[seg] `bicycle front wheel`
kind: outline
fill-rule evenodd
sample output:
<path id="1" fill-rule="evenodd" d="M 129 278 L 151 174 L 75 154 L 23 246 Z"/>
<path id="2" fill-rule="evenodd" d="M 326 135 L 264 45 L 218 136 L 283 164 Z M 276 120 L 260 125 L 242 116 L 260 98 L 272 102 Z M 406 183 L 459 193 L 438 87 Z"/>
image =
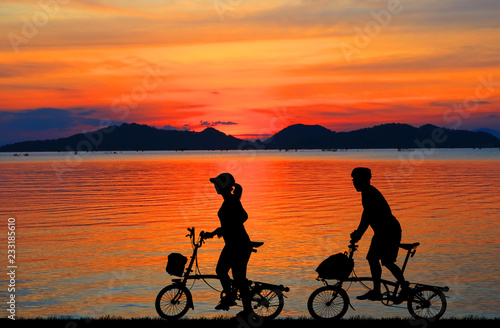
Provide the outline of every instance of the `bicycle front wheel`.
<path id="1" fill-rule="evenodd" d="M 189 307 L 192 303 L 192 296 L 190 292 L 187 288 L 183 286 L 173 285 L 169 285 L 162 289 L 157 296 L 155 303 L 155 307 L 158 314 L 163 318 L 169 320 L 175 320 L 180 318 L 186 314 L 189 309 Z"/>
<path id="2" fill-rule="evenodd" d="M 307 304 L 308 310 L 312 317 L 319 320 L 330 320 L 339 319 L 344 316 L 347 311 L 349 303 L 349 298 L 345 290 L 339 287 L 331 286 L 323 286 L 314 291 L 310 296 Z"/>
<path id="3" fill-rule="evenodd" d="M 276 318 L 281 312 L 284 306 L 284 296 L 280 290 L 274 290 L 267 288 L 260 288 L 255 291 L 252 291 L 251 301 L 252 309 L 257 315 L 263 319 L 270 320 Z"/>
<path id="4" fill-rule="evenodd" d="M 409 299 L 407 305 L 409 313 L 416 319 L 423 319 L 431 321 L 439 319 L 444 313 L 447 307 L 447 302 L 443 292 L 436 288 L 428 286 L 424 286 L 415 289 Z"/>

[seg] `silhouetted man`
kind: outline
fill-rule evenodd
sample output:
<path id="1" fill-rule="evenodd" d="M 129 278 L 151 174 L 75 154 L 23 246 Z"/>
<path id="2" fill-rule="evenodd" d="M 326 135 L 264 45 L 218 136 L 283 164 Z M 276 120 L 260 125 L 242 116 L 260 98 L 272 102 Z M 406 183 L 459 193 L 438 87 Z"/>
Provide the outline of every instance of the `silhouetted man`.
<path id="1" fill-rule="evenodd" d="M 357 297 L 358 299 L 381 300 L 380 283 L 382 272 L 380 262 L 389 269 L 405 292 L 408 285 L 404 278 L 402 271 L 395 263 L 398 253 L 401 237 L 401 228 L 397 219 L 393 216 L 390 208 L 387 202 L 383 196 L 375 187 L 370 184 L 371 176 L 371 171 L 369 168 L 357 167 L 352 171 L 353 185 L 358 192 L 361 192 L 362 198 L 363 211 L 360 223 L 357 229 L 351 233 L 351 239 L 355 242 L 359 241 L 368 227 L 369 226 L 373 229 L 374 233 L 366 259 L 368 260 L 373 280 L 373 289 L 364 294 Z"/>

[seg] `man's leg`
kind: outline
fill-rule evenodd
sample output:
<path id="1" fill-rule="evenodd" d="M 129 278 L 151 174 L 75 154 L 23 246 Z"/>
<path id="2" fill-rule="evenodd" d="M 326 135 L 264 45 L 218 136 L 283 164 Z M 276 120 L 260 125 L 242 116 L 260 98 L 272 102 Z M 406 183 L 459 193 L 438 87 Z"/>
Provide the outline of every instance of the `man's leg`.
<path id="1" fill-rule="evenodd" d="M 397 231 L 394 235 L 385 237 L 386 243 L 384 254 L 381 259 L 382 264 L 388 269 L 397 280 L 401 287 L 402 288 L 406 288 L 407 284 L 405 283 L 405 279 L 402 271 L 396 263 L 397 258 L 401 239 L 401 232 Z"/>
<path id="2" fill-rule="evenodd" d="M 373 281 L 373 289 L 364 294 L 356 297 L 357 299 L 364 300 L 368 299 L 371 300 L 381 300 L 381 294 L 380 290 L 382 269 L 379 260 L 375 258 L 368 258 L 369 263 Z"/>
<path id="3" fill-rule="evenodd" d="M 404 298 L 408 294 L 409 290 L 409 282 L 405 281 L 402 271 L 394 262 L 390 262 L 386 263 L 383 260 L 383 265 L 387 267 L 397 280 L 399 284 L 399 295 Z"/>
<path id="4" fill-rule="evenodd" d="M 380 263 L 381 244 L 381 240 L 374 235 L 371 242 L 370 248 L 367 255 L 366 259 L 368 260 L 373 281 L 373 290 L 369 291 L 363 295 L 358 296 L 357 299 L 364 300 L 368 299 L 371 300 L 381 300 L 381 295 L 380 290 L 382 270 Z"/>
<path id="5" fill-rule="evenodd" d="M 398 265 L 397 265 L 393 262 L 389 262 L 391 261 L 387 262 L 383 262 L 383 265 L 390 271 L 400 284 L 401 286 L 405 281 L 405 279 L 401 270 Z"/>
<path id="6" fill-rule="evenodd" d="M 380 294 L 380 282 L 382 274 L 382 268 L 380 262 L 381 257 L 383 249 L 383 244 L 384 240 L 377 235 L 373 235 L 371 243 L 366 258 L 368 261 L 373 280 L 373 291 Z"/>
<path id="7" fill-rule="evenodd" d="M 370 259 L 368 260 L 373 280 L 373 291 L 376 293 L 380 293 L 381 278 L 382 272 L 382 268 L 378 259 Z"/>

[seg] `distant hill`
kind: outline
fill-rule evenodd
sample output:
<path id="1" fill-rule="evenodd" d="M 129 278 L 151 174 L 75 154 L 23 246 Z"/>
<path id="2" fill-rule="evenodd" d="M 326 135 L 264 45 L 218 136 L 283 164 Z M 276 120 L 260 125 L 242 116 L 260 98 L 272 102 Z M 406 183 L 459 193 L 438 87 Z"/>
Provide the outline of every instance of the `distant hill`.
<path id="1" fill-rule="evenodd" d="M 335 133 L 325 127 L 318 125 L 310 125 L 296 124 L 288 127 L 275 134 L 275 135 L 263 142 L 266 149 L 275 149 L 282 148 L 287 149 L 291 148 L 306 149 L 314 149 L 329 148 L 330 141 Z"/>
<path id="2" fill-rule="evenodd" d="M 335 132 L 318 125 L 304 125 L 300 124 L 289 126 L 263 142 L 267 149 L 287 149 L 292 148 L 323 149 L 327 148 L 334 149 L 414 148 L 428 147 L 445 148 L 483 148 L 500 147 L 500 140 L 489 133 L 447 129 L 428 124 L 417 128 L 407 124 L 390 123 L 348 132 Z"/>
<path id="3" fill-rule="evenodd" d="M 441 128 L 428 124 L 417 128 L 407 124 L 390 123 L 348 132 L 335 132 L 319 125 L 308 125 L 298 124 L 287 127 L 267 140 L 254 142 L 244 140 L 229 136 L 213 128 L 208 128 L 201 132 L 166 130 L 161 130 L 145 125 L 131 123 L 118 126 L 112 126 L 91 132 L 73 135 L 69 137 L 49 140 L 20 142 L 0 147 L 0 152 L 83 151 L 116 151 L 139 150 L 219 150 L 242 149 L 347 149 L 418 148 L 425 147 L 448 148 L 485 148 L 500 147 L 500 140 L 491 134 L 480 131 L 453 130 Z"/>
<path id="4" fill-rule="evenodd" d="M 496 137 L 500 139 L 500 131 L 498 131 L 486 128 L 480 128 L 482 129 L 477 129 L 473 131 L 476 132 L 485 132 L 491 134 Z"/>
<path id="5" fill-rule="evenodd" d="M 116 151 L 139 150 L 204 150 L 233 149 L 244 148 L 247 142 L 225 134 L 213 128 L 208 128 L 201 132 L 166 130 L 161 130 L 145 125 L 140 125 L 135 123 L 127 124 L 126 123 L 119 126 L 114 126 L 87 133 L 77 134 L 67 138 L 39 141 L 29 141 L 16 143 L 0 147 L 0 152 L 56 151 Z"/>

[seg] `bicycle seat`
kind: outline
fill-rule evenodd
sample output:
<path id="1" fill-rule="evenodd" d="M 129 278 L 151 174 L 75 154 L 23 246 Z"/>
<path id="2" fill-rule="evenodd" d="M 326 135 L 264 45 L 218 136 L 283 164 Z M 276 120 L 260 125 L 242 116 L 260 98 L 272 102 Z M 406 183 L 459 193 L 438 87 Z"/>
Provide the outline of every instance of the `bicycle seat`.
<path id="1" fill-rule="evenodd" d="M 263 242 L 255 242 L 251 241 L 251 244 L 252 248 L 257 248 L 263 245 L 265 243 Z"/>
<path id="2" fill-rule="evenodd" d="M 417 242 L 418 243 L 400 243 L 399 247 L 405 250 L 410 250 L 414 248 L 415 248 L 421 244 Z"/>

